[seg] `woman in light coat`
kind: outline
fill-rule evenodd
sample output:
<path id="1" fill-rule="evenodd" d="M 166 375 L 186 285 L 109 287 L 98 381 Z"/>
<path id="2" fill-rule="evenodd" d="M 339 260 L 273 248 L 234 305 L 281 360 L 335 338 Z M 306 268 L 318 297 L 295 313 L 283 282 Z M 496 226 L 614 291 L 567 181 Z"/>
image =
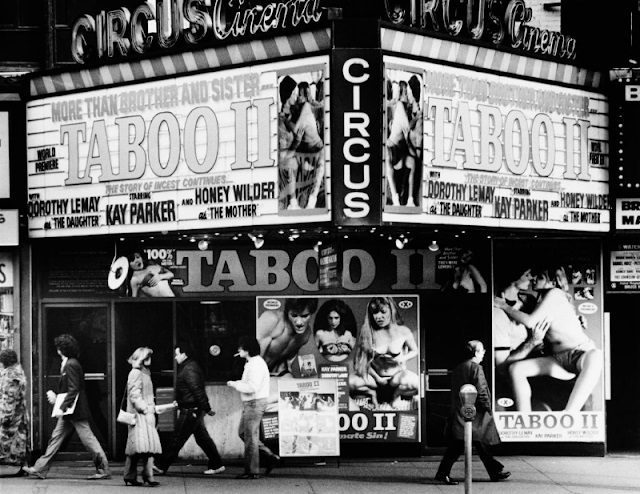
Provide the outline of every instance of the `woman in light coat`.
<path id="1" fill-rule="evenodd" d="M 137 479 L 137 463 L 142 460 L 143 467 L 142 478 L 145 485 L 154 487 L 160 484 L 153 479 L 153 456 L 162 452 L 160 440 L 156 427 L 154 392 L 149 369 L 153 352 L 149 347 L 138 347 L 128 359 L 132 367 L 127 380 L 127 412 L 136 413 L 136 424 L 128 427 L 128 435 L 125 451 L 126 459 L 124 469 L 124 481 L 127 486 L 134 486 L 143 485 Z"/>
<path id="2" fill-rule="evenodd" d="M 7 466 L 7 470 L 11 469 L 11 473 L 7 472 L 0 466 L 0 472 L 1 476 L 13 475 L 17 476 L 24 475 L 22 468 L 25 463 L 28 441 L 28 418 L 26 404 L 27 381 L 23 370 L 18 361 L 16 352 L 12 349 L 5 349 L 0 352 L 0 465 Z"/>

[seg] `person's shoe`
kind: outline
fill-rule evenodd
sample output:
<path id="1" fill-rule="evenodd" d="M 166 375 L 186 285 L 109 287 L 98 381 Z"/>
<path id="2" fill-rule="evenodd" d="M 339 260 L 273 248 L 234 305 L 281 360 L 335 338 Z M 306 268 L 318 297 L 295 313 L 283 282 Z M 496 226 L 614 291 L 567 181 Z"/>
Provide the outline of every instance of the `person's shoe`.
<path id="1" fill-rule="evenodd" d="M 143 482 L 144 486 L 149 487 L 156 487 L 160 485 L 160 483 L 156 481 L 152 480 L 143 480 Z"/>
<path id="2" fill-rule="evenodd" d="M 206 475 L 215 475 L 223 472 L 226 470 L 225 466 L 222 466 L 216 469 L 209 469 L 204 471 L 203 474 Z"/>
<path id="3" fill-rule="evenodd" d="M 87 477 L 87 480 L 97 480 L 110 479 L 111 477 L 112 476 L 108 473 L 100 472 L 94 474 Z"/>
<path id="4" fill-rule="evenodd" d="M 265 467 L 265 476 L 267 476 L 270 474 L 274 467 L 278 466 L 280 462 L 281 458 L 277 455 L 273 454 L 275 455 L 270 456 L 266 466 Z"/>
<path id="5" fill-rule="evenodd" d="M 133 479 L 124 479 L 125 486 L 142 486 L 143 484 L 137 480 Z"/>
<path id="6" fill-rule="evenodd" d="M 435 480 L 443 483 L 447 485 L 458 485 L 458 482 L 454 480 L 448 475 L 435 475 Z"/>
<path id="7" fill-rule="evenodd" d="M 257 474 L 249 473 L 245 473 L 238 475 L 234 478 L 239 479 L 248 479 L 253 480 L 258 479 L 261 477 Z"/>
<path id="8" fill-rule="evenodd" d="M 38 471 L 33 467 L 25 467 L 23 470 L 30 475 L 34 476 L 40 479 L 46 479 L 46 476 L 42 473 Z"/>
<path id="9" fill-rule="evenodd" d="M 154 474 L 161 475 L 165 475 L 166 471 L 161 469 L 154 465 L 153 464 L 152 469 L 154 473 Z"/>
<path id="10" fill-rule="evenodd" d="M 500 471 L 490 477 L 492 481 L 496 482 L 501 481 L 503 481 L 507 479 L 511 476 L 511 472 L 507 471 Z"/>

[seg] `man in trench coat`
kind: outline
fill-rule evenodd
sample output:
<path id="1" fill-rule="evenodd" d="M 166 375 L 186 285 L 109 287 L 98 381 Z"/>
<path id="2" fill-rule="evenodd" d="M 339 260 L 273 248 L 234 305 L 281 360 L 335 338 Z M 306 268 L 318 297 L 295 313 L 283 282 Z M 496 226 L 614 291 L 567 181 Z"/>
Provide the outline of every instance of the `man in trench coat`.
<path id="1" fill-rule="evenodd" d="M 500 481 L 505 480 L 512 474 L 504 470 L 504 465 L 495 459 L 490 452 L 490 446 L 501 443 L 491 410 L 491 396 L 481 364 L 486 351 L 481 341 L 471 340 L 466 345 L 467 359 L 458 365 L 452 372 L 452 410 L 447 429 L 447 433 L 449 444 L 438 469 L 435 479 L 449 485 L 458 484 L 449 476 L 452 466 L 464 450 L 464 419 L 461 409 L 461 401 L 458 390 L 465 384 L 471 384 L 475 386 L 478 393 L 476 403 L 477 412 L 472 425 L 472 441 L 492 481 Z"/>

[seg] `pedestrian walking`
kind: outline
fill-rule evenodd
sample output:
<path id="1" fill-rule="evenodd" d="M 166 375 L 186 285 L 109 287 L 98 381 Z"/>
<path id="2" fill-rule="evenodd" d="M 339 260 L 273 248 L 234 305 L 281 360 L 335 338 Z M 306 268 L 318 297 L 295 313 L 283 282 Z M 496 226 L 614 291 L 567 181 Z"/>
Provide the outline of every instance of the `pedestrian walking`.
<path id="1" fill-rule="evenodd" d="M 71 334 L 61 334 L 54 339 L 55 348 L 62 360 L 61 365 L 61 376 L 58 387 L 58 394 L 67 393 L 59 405 L 60 413 L 44 454 L 35 462 L 34 466 L 26 468 L 26 472 L 41 479 L 45 479 L 55 456 L 65 441 L 75 430 L 84 447 L 92 454 L 96 473 L 86 478 L 90 480 L 110 479 L 111 475 L 107 458 L 102 447 L 92 431 L 89 424 L 90 412 L 84 384 L 84 371 L 78 359 L 80 351 L 78 341 Z M 58 396 L 53 390 L 47 390 L 47 398 L 50 404 L 54 405 Z"/>
<path id="2" fill-rule="evenodd" d="M 153 487 L 158 486 L 159 482 L 155 481 L 153 469 L 154 455 L 162 452 L 161 443 L 156 427 L 154 391 L 150 370 L 151 360 L 153 349 L 146 347 L 138 347 L 128 359 L 132 367 L 128 375 L 126 391 L 127 397 L 127 407 L 125 411 L 136 414 L 136 421 L 134 425 L 129 425 L 125 450 L 124 481 L 126 486 L 138 486 L 143 485 Z M 142 462 L 143 468 L 142 474 L 143 484 L 137 480 L 137 472 L 138 462 Z"/>
<path id="3" fill-rule="evenodd" d="M 160 475 L 165 474 L 171 465 L 178 456 L 179 452 L 191 435 L 193 435 L 197 444 L 208 457 L 208 467 L 203 473 L 207 475 L 214 475 L 226 471 L 216 446 L 207 429 L 204 420 L 205 415 L 211 416 L 216 415 L 210 405 L 205 388 L 204 374 L 201 368 L 193 358 L 194 352 L 189 343 L 184 342 L 174 347 L 174 358 L 178 365 L 175 389 L 175 400 L 178 405 L 179 413 L 174 432 L 169 446 L 161 457 L 157 458 L 154 471 Z"/>
<path id="4" fill-rule="evenodd" d="M 238 355 L 246 360 L 241 380 L 237 381 L 228 381 L 227 385 L 239 391 L 243 405 L 243 409 L 239 427 L 239 436 L 243 440 L 245 448 L 244 453 L 244 473 L 236 477 L 243 479 L 259 479 L 260 454 L 265 458 L 265 475 L 269 475 L 274 467 L 279 463 L 280 457 L 272 452 L 260 439 L 260 424 L 266 408 L 270 385 L 269 369 L 265 361 L 260 355 L 260 346 L 256 338 L 245 337 L 240 340 L 238 348 Z"/>
<path id="5" fill-rule="evenodd" d="M 455 462 L 464 451 L 464 418 L 462 414 L 460 397 L 458 392 L 464 384 L 472 384 L 477 390 L 476 413 L 472 426 L 472 438 L 473 444 L 492 481 L 504 481 L 512 474 L 504 469 L 504 465 L 494 458 L 491 453 L 490 447 L 499 443 L 500 439 L 491 411 L 491 396 L 481 364 L 486 352 L 483 343 L 475 339 L 466 343 L 466 360 L 456 366 L 452 373 L 452 406 L 451 415 L 448 422 L 447 433 L 449 443 L 434 479 L 449 485 L 455 485 L 459 483 L 450 477 L 451 468 Z"/>
<path id="6" fill-rule="evenodd" d="M 25 466 L 28 444 L 28 415 L 26 405 L 27 380 L 16 353 L 13 349 L 3 349 L 0 353 L 0 476 L 20 476 L 25 474 L 22 466 Z"/>

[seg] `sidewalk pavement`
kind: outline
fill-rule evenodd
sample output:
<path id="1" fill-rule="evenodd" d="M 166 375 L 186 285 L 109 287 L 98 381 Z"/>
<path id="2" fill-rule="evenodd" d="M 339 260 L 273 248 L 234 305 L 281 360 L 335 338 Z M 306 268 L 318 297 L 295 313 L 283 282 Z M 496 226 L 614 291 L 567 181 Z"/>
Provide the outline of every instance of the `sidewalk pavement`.
<path id="1" fill-rule="evenodd" d="M 154 494 L 173 493 L 195 494 L 217 492 L 235 494 L 363 494 L 464 493 L 464 458 L 454 465 L 452 477 L 462 482 L 456 486 L 443 485 L 433 480 L 440 458 L 435 456 L 422 458 L 362 460 L 346 459 L 329 459 L 325 465 L 318 465 L 298 459 L 284 459 L 282 466 L 273 470 L 271 476 L 253 480 L 239 480 L 234 477 L 242 472 L 242 466 L 237 463 L 227 464 L 226 472 L 213 476 L 202 475 L 207 466 L 200 464 L 187 464 L 173 465 L 168 475 L 155 477 L 162 484 L 154 489 Z M 640 493 L 640 454 L 611 454 L 605 457 L 508 456 L 500 458 L 512 475 L 506 482 L 491 482 L 478 459 L 474 455 L 472 492 L 497 494 L 532 493 L 552 494 L 559 493 L 592 494 L 611 493 Z M 94 473 L 91 462 L 78 462 L 55 462 L 46 480 L 29 477 L 0 479 L 0 494 L 99 494 L 120 492 L 125 487 L 122 479 L 123 463 L 112 463 L 112 479 L 97 481 L 86 480 L 87 475 Z M 146 488 L 131 486 L 123 494 Z"/>

